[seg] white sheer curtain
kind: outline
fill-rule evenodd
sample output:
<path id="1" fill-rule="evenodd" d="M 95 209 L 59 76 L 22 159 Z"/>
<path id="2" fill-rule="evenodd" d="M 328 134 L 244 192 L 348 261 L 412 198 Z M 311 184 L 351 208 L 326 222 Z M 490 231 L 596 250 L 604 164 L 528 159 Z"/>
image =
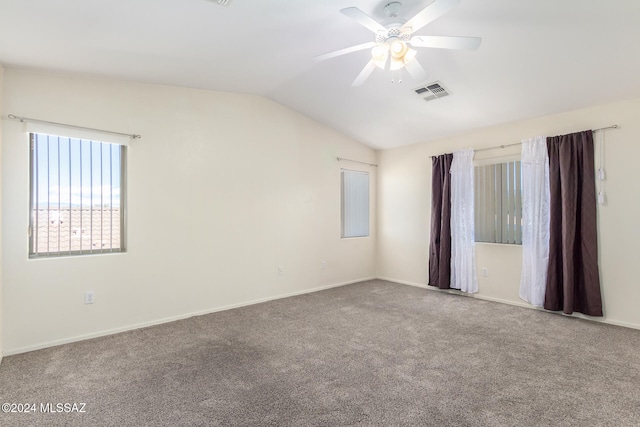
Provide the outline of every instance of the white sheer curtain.
<path id="1" fill-rule="evenodd" d="M 451 168 L 451 232 L 452 238 L 451 261 L 451 288 L 458 289 L 465 292 L 474 293 L 478 291 L 478 285 L 476 272 L 474 226 L 474 168 L 473 161 L 474 153 L 472 149 L 454 152 Z"/>
<path id="2" fill-rule="evenodd" d="M 549 171 L 549 160 L 546 142 L 546 137 L 540 136 L 522 141 L 522 153 L 521 157 L 522 173 L 522 216 L 523 220 L 522 235 L 523 266 L 519 294 L 520 298 L 535 306 L 543 307 L 545 297 L 546 279 L 549 256 L 550 208 Z"/>

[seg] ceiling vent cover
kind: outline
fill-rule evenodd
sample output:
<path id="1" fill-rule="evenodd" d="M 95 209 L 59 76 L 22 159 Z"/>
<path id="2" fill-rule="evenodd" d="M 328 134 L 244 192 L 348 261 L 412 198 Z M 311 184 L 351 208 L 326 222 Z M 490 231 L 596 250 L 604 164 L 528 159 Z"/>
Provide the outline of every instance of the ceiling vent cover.
<path id="1" fill-rule="evenodd" d="M 427 101 L 429 101 L 444 97 L 449 95 L 450 93 L 442 84 L 441 82 L 437 81 L 415 89 L 413 91 Z"/>
<path id="2" fill-rule="evenodd" d="M 213 0 L 213 1 L 222 6 L 229 6 L 232 0 Z"/>

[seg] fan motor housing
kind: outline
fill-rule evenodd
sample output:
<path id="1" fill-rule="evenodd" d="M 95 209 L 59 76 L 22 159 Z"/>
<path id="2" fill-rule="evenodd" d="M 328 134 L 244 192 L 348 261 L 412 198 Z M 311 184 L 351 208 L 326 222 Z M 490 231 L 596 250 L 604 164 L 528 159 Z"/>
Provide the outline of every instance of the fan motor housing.
<path id="1" fill-rule="evenodd" d="M 411 34 L 411 28 L 403 28 L 399 27 L 390 27 L 385 31 L 379 31 L 376 35 L 376 43 L 384 43 L 390 39 L 396 38 L 405 41 L 409 41 Z"/>

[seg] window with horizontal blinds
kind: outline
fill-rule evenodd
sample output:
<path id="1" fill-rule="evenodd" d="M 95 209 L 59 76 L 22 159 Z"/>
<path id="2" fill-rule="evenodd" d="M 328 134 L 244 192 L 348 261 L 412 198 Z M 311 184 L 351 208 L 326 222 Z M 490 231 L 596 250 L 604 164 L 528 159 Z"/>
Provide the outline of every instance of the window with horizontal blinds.
<path id="1" fill-rule="evenodd" d="M 341 174 L 341 196 L 342 238 L 359 237 L 365 237 L 369 236 L 369 174 L 366 172 L 342 169 Z"/>
<path id="2" fill-rule="evenodd" d="M 125 248 L 124 229 L 125 225 L 124 208 L 126 146 L 60 136 L 30 133 L 30 230 L 29 257 L 42 257 L 122 252 Z"/>
<path id="3" fill-rule="evenodd" d="M 521 165 L 520 161 L 512 161 L 503 163 L 478 166 L 474 167 L 475 203 L 475 242 L 481 242 L 515 244 L 522 244 L 522 196 Z"/>

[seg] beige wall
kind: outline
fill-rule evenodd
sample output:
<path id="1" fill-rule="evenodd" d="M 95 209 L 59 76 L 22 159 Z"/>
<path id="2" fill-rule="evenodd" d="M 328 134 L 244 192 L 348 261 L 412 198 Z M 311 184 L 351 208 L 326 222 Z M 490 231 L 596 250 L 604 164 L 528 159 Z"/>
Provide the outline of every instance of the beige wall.
<path id="1" fill-rule="evenodd" d="M 514 143 L 526 138 L 538 135 L 555 135 L 618 124 L 621 128 L 606 132 L 605 159 L 607 204 L 598 207 L 600 268 L 605 318 L 607 322 L 640 328 L 640 281 L 637 271 L 640 236 L 640 199 L 637 188 L 640 181 L 640 168 L 635 164 L 640 156 L 640 99 L 628 101 L 492 127 L 456 137 L 379 152 L 380 164 L 378 180 L 378 229 L 377 276 L 406 283 L 425 286 L 428 279 L 428 246 L 430 230 L 431 164 L 429 156 L 464 148 L 480 148 Z M 476 244 L 479 282 L 479 297 L 521 305 L 526 305 L 518 296 L 522 252 L 519 246 L 487 244 Z M 502 156 L 506 151 L 494 150 L 482 153 L 482 157 Z M 488 269 L 488 277 L 481 277 L 480 272 L 484 266 Z"/>
<path id="2" fill-rule="evenodd" d="M 3 285 L 2 278 L 3 274 L 2 253 L 2 245 L 0 244 L 0 364 L 2 360 L 4 347 L 3 344 L 3 328 L 4 324 L 3 319 L 4 315 L 3 302 Z M 2 242 L 2 189 L 2 138 L 3 120 L 0 119 L 0 243 Z M 2 64 L 0 64 L 0 118 L 4 117 L 2 106 L 3 106 L 3 76 L 4 70 Z"/>
<path id="3" fill-rule="evenodd" d="M 8 69 L 4 71 L 4 113 L 97 128 L 142 134 L 142 139 L 133 142 L 128 154 L 128 252 L 124 254 L 28 260 L 28 141 L 20 122 L 5 121 L 3 154 L 4 250 L 4 354 L 8 354 L 267 299 L 375 277 L 376 168 L 336 161 L 336 156 L 376 163 L 376 152 L 318 123 L 262 97 Z M 371 171 L 372 237 L 340 240 L 340 167 Z M 83 303 L 84 290 L 95 290 L 96 303 L 88 306 Z M 321 269 L 321 261 L 327 261 L 327 269 Z M 284 268 L 284 275 L 278 276 L 278 267 Z"/>
<path id="4" fill-rule="evenodd" d="M 640 328 L 640 287 L 633 267 L 639 255 L 635 244 L 640 238 L 640 198 L 636 197 L 640 171 L 633 163 L 640 153 L 635 135 L 640 134 L 640 99 L 488 128 L 461 136 L 377 153 L 299 114 L 261 97 L 9 69 L 5 70 L 0 101 L 2 113 L 142 134 L 129 150 L 128 225 L 128 250 L 127 254 L 28 260 L 28 141 L 20 122 L 2 120 L 2 271 L 0 285 L 0 350 L 9 354 L 354 281 L 376 276 L 423 287 L 427 281 L 431 172 L 429 156 L 467 147 L 479 148 L 512 143 L 537 134 L 553 135 L 618 123 L 622 128 L 606 133 L 607 205 L 599 206 L 600 264 L 606 321 Z M 519 246 L 477 244 L 477 265 L 488 269 L 489 277 L 479 276 L 480 297 L 514 304 L 527 305 L 517 297 L 522 255 Z M 371 171 L 372 238 L 340 239 L 340 167 Z M 380 163 L 380 169 L 334 161 L 336 156 Z M 84 290 L 95 290 L 96 304 L 83 305 Z M 503 151 L 484 152 L 483 157 L 501 156 Z"/>

